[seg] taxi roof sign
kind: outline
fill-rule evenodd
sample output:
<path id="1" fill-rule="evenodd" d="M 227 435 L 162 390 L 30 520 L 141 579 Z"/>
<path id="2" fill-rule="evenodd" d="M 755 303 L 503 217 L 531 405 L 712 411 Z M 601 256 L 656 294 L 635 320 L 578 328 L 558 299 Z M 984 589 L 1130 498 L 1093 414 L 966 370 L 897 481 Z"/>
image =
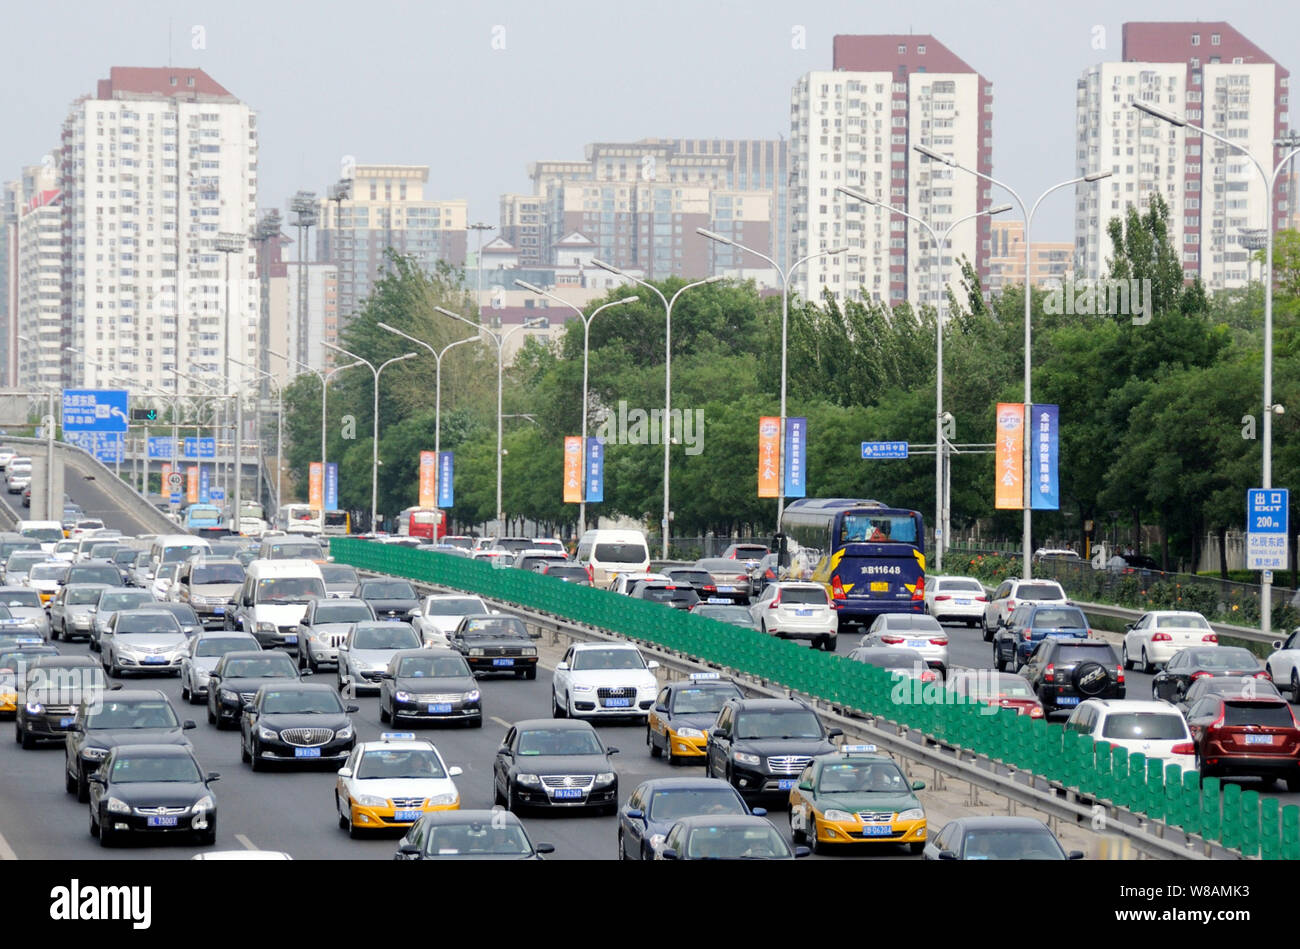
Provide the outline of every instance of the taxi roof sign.
<path id="1" fill-rule="evenodd" d="M 385 732 L 380 735 L 380 741 L 406 741 L 415 740 L 416 736 L 415 733 L 407 732 Z"/>
<path id="2" fill-rule="evenodd" d="M 873 744 L 863 744 L 859 745 L 843 745 L 840 752 L 845 755 L 856 754 L 867 754 L 876 753 L 878 749 L 877 745 Z"/>
<path id="3" fill-rule="evenodd" d="M 705 672 L 701 673 L 692 673 L 688 676 L 691 681 L 717 680 L 721 678 L 720 674 L 716 672 Z"/>

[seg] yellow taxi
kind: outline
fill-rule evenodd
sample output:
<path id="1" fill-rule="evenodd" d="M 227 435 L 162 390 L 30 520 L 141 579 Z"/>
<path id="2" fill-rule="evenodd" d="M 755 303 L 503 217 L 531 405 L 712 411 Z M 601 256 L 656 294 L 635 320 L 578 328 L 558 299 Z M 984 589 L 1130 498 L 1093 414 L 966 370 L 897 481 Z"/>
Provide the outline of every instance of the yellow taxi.
<path id="1" fill-rule="evenodd" d="M 688 679 L 668 683 L 660 689 L 654 705 L 647 715 L 647 742 L 653 757 L 666 756 L 669 765 L 684 760 L 703 762 L 706 755 L 708 729 L 727 700 L 734 697 L 744 698 L 743 692 L 732 680 L 721 678 L 717 672 L 691 674 Z"/>
<path id="2" fill-rule="evenodd" d="M 913 855 L 921 853 L 926 843 L 926 819 L 924 809 L 914 792 L 925 788 L 924 781 L 908 781 L 896 762 L 887 755 L 878 753 L 876 745 L 844 745 L 838 752 L 814 757 L 801 774 L 790 793 L 789 817 L 792 836 L 796 843 L 807 842 L 815 852 L 824 852 L 829 845 L 866 843 L 905 844 Z"/>
<path id="3" fill-rule="evenodd" d="M 337 776 L 335 795 L 339 826 L 356 838 L 367 832 L 410 827 L 426 812 L 460 809 L 460 795 L 453 778 L 463 773 L 460 767 L 448 767 L 436 747 L 429 741 L 416 739 L 414 733 L 383 733 L 380 740 L 357 744 Z"/>
<path id="4" fill-rule="evenodd" d="M 32 644 L 16 648 L 0 649 L 0 715 L 8 717 L 16 714 L 18 694 L 18 679 L 23 673 L 25 667 L 34 657 L 58 655 L 58 650 L 51 646 Z"/>

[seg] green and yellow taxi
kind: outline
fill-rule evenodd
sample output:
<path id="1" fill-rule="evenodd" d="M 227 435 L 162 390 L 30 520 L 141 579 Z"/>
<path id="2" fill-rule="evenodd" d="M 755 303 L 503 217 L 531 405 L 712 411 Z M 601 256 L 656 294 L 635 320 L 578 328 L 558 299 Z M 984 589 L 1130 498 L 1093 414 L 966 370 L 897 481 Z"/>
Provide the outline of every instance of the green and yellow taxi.
<path id="1" fill-rule="evenodd" d="M 907 846 L 912 854 L 921 854 L 926 842 L 926 819 L 924 809 L 914 792 L 925 788 L 924 782 L 908 780 L 896 762 L 886 754 L 879 753 L 875 745 L 844 745 L 838 752 L 816 756 L 804 769 L 790 793 L 789 816 L 792 835 L 796 843 L 807 842 L 815 852 L 823 852 L 833 845 L 875 843 Z"/>
<path id="2" fill-rule="evenodd" d="M 691 674 L 688 679 L 668 683 L 661 688 L 647 717 L 647 742 L 653 757 L 664 756 L 670 764 L 682 761 L 705 761 L 708 729 L 716 721 L 718 713 L 729 698 L 745 697 L 738 685 L 715 672 Z"/>

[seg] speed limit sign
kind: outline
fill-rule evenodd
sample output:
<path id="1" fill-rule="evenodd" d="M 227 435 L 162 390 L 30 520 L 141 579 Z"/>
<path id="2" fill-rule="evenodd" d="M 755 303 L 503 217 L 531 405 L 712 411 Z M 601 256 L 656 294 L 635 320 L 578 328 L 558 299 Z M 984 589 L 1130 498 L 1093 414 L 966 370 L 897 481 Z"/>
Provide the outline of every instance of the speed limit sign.
<path id="1" fill-rule="evenodd" d="M 173 471 L 168 478 L 169 487 L 174 490 L 178 490 L 182 487 L 183 479 L 182 474 Z"/>

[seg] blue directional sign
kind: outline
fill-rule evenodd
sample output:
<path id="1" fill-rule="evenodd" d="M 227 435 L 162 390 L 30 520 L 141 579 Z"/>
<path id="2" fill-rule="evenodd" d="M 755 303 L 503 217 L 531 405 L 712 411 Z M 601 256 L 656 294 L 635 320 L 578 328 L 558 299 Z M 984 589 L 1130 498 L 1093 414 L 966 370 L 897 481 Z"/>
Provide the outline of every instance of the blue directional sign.
<path id="1" fill-rule="evenodd" d="M 182 495 L 180 492 L 171 492 L 169 496 L 170 505 L 177 506 L 181 503 Z"/>
<path id="2" fill-rule="evenodd" d="M 1254 488 L 1247 492 L 1247 570 L 1276 570 L 1286 569 L 1288 562 L 1288 525 L 1289 493 L 1287 489 L 1270 489 Z"/>
<path id="3" fill-rule="evenodd" d="M 214 487 L 209 489 L 209 497 L 211 501 L 220 501 L 225 499 L 224 489 Z"/>
<path id="4" fill-rule="evenodd" d="M 896 441 L 892 442 L 861 442 L 861 458 L 866 459 L 904 459 L 908 458 L 909 443 L 905 441 Z"/>
<path id="5" fill-rule="evenodd" d="M 116 390 L 64 389 L 62 393 L 62 407 L 63 429 L 67 432 L 126 432 L 128 428 L 128 408 L 129 394 L 127 390 Z"/>
<path id="6" fill-rule="evenodd" d="M 82 431 L 64 431 L 64 441 L 77 446 L 94 455 L 97 460 L 105 464 L 119 463 L 124 457 L 124 444 L 120 434 L 113 432 Z"/>
<path id="7" fill-rule="evenodd" d="M 170 436 L 163 437 L 155 436 L 150 436 L 148 440 L 148 459 L 173 460 L 173 442 Z"/>
<path id="8" fill-rule="evenodd" d="M 187 436 L 183 441 L 183 457 L 189 459 L 214 459 L 216 454 L 215 438 L 211 437 L 196 438 Z"/>

